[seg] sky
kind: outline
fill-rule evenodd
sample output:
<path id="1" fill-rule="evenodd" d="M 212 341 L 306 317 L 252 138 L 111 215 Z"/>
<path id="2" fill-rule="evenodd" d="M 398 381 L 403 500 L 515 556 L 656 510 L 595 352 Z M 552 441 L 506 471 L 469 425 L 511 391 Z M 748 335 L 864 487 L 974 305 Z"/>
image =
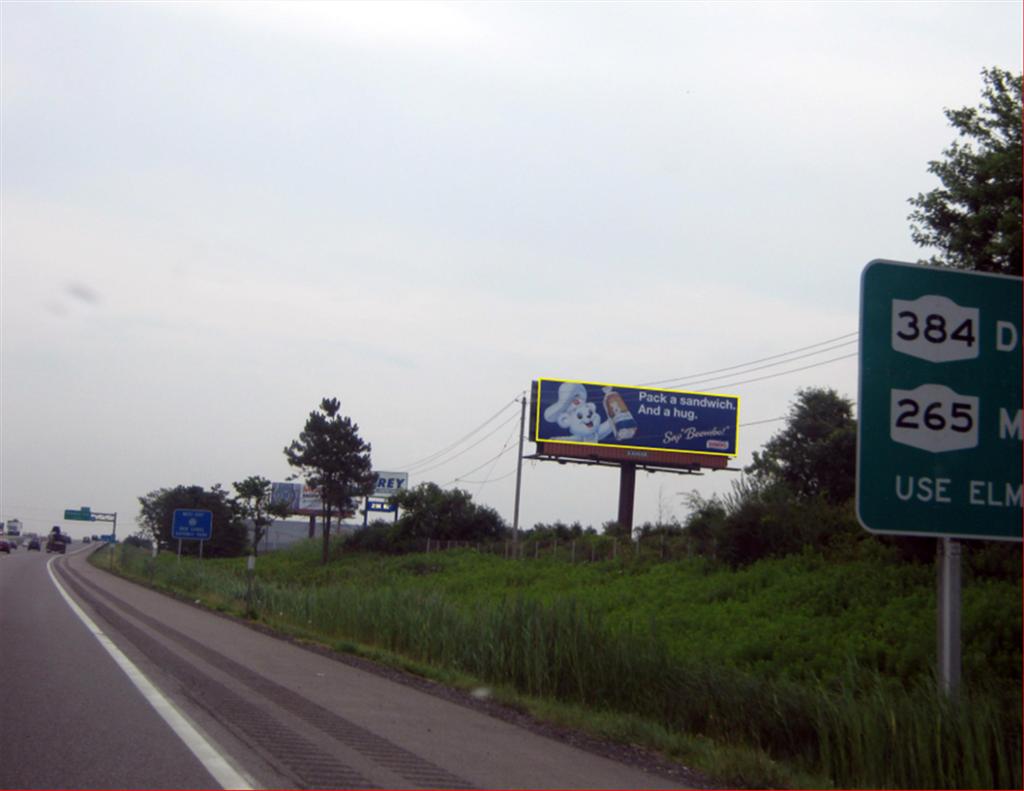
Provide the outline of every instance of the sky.
<path id="1" fill-rule="evenodd" d="M 323 397 L 336 397 L 372 447 L 373 468 L 461 489 L 513 521 L 519 400 L 537 377 L 673 387 L 740 396 L 739 470 L 777 430 L 801 387 L 830 387 L 855 401 L 860 272 L 873 258 L 912 262 L 929 254 L 911 242 L 908 199 L 939 184 L 926 168 L 956 137 L 942 110 L 978 104 L 985 66 L 1021 70 L 1023 9 L 1019 2 L 710 3 L 6 2 L 0 9 L 0 521 L 19 517 L 30 532 L 60 525 L 74 536 L 105 532 L 106 525 L 62 521 L 67 507 L 118 513 L 118 537 L 135 532 L 139 497 L 164 486 L 230 484 L 254 474 L 281 481 L 293 472 L 282 453 Z M 598 526 L 617 517 L 618 470 L 526 460 L 523 465 L 520 525 L 560 520 Z M 634 522 L 686 518 L 688 493 L 724 494 L 742 473 L 718 470 L 699 476 L 639 472 Z"/>

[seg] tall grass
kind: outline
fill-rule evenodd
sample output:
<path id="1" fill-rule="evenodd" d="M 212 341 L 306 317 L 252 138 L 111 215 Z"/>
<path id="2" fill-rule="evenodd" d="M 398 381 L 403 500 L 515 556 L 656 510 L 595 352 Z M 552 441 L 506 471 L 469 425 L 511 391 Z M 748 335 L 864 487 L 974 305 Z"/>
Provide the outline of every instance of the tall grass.
<path id="1" fill-rule="evenodd" d="M 442 594 L 385 583 L 371 587 L 341 583 L 301 586 L 262 581 L 249 588 L 242 564 L 163 558 L 157 562 L 131 551 L 122 556 L 125 571 L 161 586 L 250 612 L 265 621 L 321 636 L 325 640 L 355 641 L 536 697 L 642 717 L 672 731 L 703 735 L 723 743 L 752 746 L 805 770 L 823 774 L 841 786 L 966 788 L 1021 788 L 1021 702 L 1019 685 L 1012 692 L 982 687 L 966 690 L 955 700 L 938 693 L 933 679 L 925 677 L 906 684 L 875 672 L 849 672 L 838 681 L 812 683 L 766 678 L 725 665 L 683 660 L 671 652 L 653 624 L 612 628 L 600 610 L 569 597 L 544 602 L 513 594 L 467 607 Z"/>

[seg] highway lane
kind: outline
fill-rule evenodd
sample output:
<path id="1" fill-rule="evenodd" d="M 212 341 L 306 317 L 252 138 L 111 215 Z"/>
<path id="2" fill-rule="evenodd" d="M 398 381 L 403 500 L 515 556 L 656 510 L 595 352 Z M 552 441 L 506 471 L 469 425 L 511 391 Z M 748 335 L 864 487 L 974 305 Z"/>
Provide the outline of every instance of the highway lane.
<path id="1" fill-rule="evenodd" d="M 46 565 L 51 556 L 22 548 L 0 559 L 0 788 L 159 788 L 215 786 L 214 780 L 144 698 L 62 598 L 47 572 Z"/>
<path id="2" fill-rule="evenodd" d="M 212 744 L 219 755 L 254 786 L 312 788 L 679 788 L 679 780 L 647 772 L 543 736 L 480 711 L 250 629 L 244 625 L 150 591 L 91 567 L 79 553 L 54 561 L 57 579 L 84 611 Z M 10 721 L 20 734 L 13 770 L 0 760 L 0 787 L 216 787 L 216 781 L 157 717 L 61 599 L 45 570 L 46 557 L 31 557 L 0 557 L 0 593 L 8 606 L 0 607 L 1 660 L 15 662 L 25 685 L 15 698 L 0 698 L 5 732 Z M 87 732 L 93 735 L 71 750 L 74 759 L 55 764 L 45 757 L 57 721 L 69 723 L 60 731 Z M 56 651 L 62 656 L 48 673 L 39 673 L 40 662 Z M 58 695 L 43 681 L 51 673 L 63 679 Z M 17 638 L 7 641 L 8 628 Z"/>

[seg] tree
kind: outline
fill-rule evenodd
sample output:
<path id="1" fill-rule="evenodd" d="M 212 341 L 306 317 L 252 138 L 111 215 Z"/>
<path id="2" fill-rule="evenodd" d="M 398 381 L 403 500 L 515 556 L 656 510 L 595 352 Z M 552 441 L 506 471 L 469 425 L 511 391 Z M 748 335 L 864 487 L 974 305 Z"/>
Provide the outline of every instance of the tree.
<path id="1" fill-rule="evenodd" d="M 235 499 L 236 507 L 242 518 L 250 521 L 253 527 L 252 550 L 254 555 L 258 555 L 258 545 L 274 518 L 285 518 L 291 513 L 287 502 L 274 502 L 271 497 L 271 481 L 261 476 L 250 476 L 242 481 L 232 483 L 238 495 Z"/>
<path id="2" fill-rule="evenodd" d="M 806 498 L 820 496 L 833 504 L 845 502 L 854 495 L 856 455 L 856 423 L 852 416 L 852 403 L 831 389 L 807 388 L 798 391 L 796 402 L 791 406 L 786 428 L 774 435 L 759 452 L 755 450 L 753 463 L 743 470 L 762 483 L 782 483 L 798 497 Z"/>
<path id="3" fill-rule="evenodd" d="M 932 257 L 927 263 L 958 268 L 1020 276 L 1022 257 L 1022 107 L 1022 76 L 995 67 L 981 71 L 985 86 L 982 92 L 983 101 L 979 106 L 943 111 L 964 142 L 954 141 L 943 153 L 945 159 L 929 161 L 928 170 L 940 179 L 943 186 L 908 200 L 916 209 L 910 215 L 913 241 L 921 246 L 939 248 L 941 255 Z"/>
<path id="4" fill-rule="evenodd" d="M 174 510 L 180 509 L 198 509 L 211 511 L 213 526 L 211 540 L 204 543 L 203 554 L 207 556 L 223 556 L 232 557 L 244 554 L 247 544 L 247 531 L 233 501 L 218 483 L 209 490 L 197 485 L 157 489 L 140 498 L 141 509 L 138 522 L 144 530 L 163 547 L 170 548 L 177 542 L 171 535 Z M 199 554 L 199 541 L 182 541 L 182 554 Z"/>
<path id="5" fill-rule="evenodd" d="M 469 542 L 495 540 L 502 537 L 506 527 L 500 515 L 492 508 L 475 504 L 468 492 L 460 489 L 444 490 L 435 483 L 430 482 L 399 492 L 394 498 L 402 514 L 397 524 L 396 538 L 403 541 L 426 538 Z"/>
<path id="6" fill-rule="evenodd" d="M 355 511 L 355 498 L 369 495 L 374 490 L 375 480 L 370 458 L 371 446 L 360 438 L 358 426 L 349 418 L 340 414 L 340 402 L 336 399 L 323 398 L 318 410 L 311 411 L 299 438 L 283 449 L 289 464 L 299 469 L 307 484 L 319 490 L 324 510 L 322 522 L 323 547 L 322 564 L 328 563 L 332 513 L 337 510 L 340 516 Z"/>

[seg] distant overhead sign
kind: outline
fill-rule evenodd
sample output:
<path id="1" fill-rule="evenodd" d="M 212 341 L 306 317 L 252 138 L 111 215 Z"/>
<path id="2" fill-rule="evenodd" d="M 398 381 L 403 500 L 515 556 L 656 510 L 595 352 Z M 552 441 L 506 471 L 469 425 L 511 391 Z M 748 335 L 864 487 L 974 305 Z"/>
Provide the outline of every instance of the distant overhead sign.
<path id="1" fill-rule="evenodd" d="M 96 521 L 91 512 L 91 508 L 82 506 L 80 509 L 66 509 L 64 512 L 64 519 L 70 521 Z"/>

